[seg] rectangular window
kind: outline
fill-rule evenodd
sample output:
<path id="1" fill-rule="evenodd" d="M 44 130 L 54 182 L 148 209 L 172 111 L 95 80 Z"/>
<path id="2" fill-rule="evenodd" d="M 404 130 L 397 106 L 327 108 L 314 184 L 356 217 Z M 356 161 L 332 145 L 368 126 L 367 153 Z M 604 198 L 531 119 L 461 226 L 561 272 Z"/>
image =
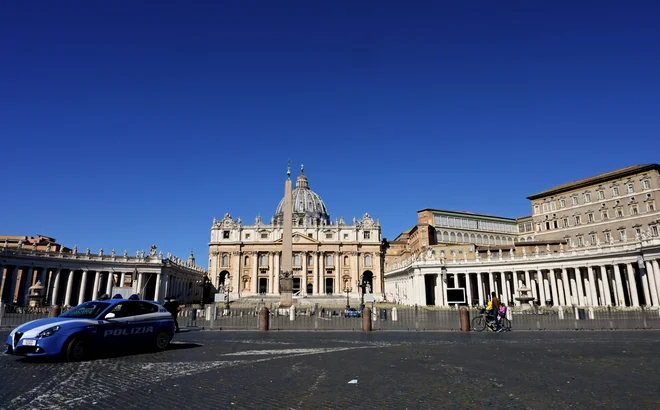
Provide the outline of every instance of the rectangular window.
<path id="1" fill-rule="evenodd" d="M 577 242 L 578 246 L 582 246 L 584 245 L 584 241 L 583 236 L 579 235 L 581 236 L 577 236 Z"/>
<path id="2" fill-rule="evenodd" d="M 621 230 L 620 232 L 619 230 L 619 236 L 621 241 L 625 241 L 626 239 L 626 232 L 625 230 Z"/>
<path id="3" fill-rule="evenodd" d="M 230 236 L 230 231 L 223 231 L 223 239 L 228 239 Z"/>
<path id="4" fill-rule="evenodd" d="M 548 203 L 543 203 L 543 212 L 548 212 Z"/>
<path id="5" fill-rule="evenodd" d="M 364 239 L 370 239 L 370 233 L 369 231 L 365 231 L 364 234 Z"/>
<path id="6" fill-rule="evenodd" d="M 591 202 L 591 197 L 590 193 L 585 193 L 584 195 L 584 199 L 585 203 L 587 203 Z"/>
<path id="7" fill-rule="evenodd" d="M 578 200 L 577 196 L 573 196 L 572 199 L 572 205 L 576 206 L 577 204 L 578 206 Z"/>
<path id="8" fill-rule="evenodd" d="M 654 202 L 647 202 L 647 210 L 648 212 L 652 212 L 655 211 L 655 206 Z"/>
<path id="9" fill-rule="evenodd" d="M 638 215 L 638 206 L 636 205 L 632 205 L 631 208 L 631 215 Z"/>
<path id="10" fill-rule="evenodd" d="M 250 239 L 251 235 L 250 233 L 246 233 L 245 235 L 245 239 Z"/>
<path id="11" fill-rule="evenodd" d="M 343 237 L 345 241 L 346 240 L 349 238 L 349 234 L 348 233 L 344 233 Z"/>
<path id="12" fill-rule="evenodd" d="M 637 237 L 641 236 L 641 229 L 639 228 L 635 228 L 635 232 Z"/>
<path id="13" fill-rule="evenodd" d="M 333 238 L 333 234 L 331 233 L 326 233 L 326 239 L 331 239 Z"/>
<path id="14" fill-rule="evenodd" d="M 610 232 L 606 232 L 604 233 L 605 239 L 605 240 L 607 243 L 611 242 L 611 234 Z"/>
<path id="15" fill-rule="evenodd" d="M 651 183 L 649 179 L 646 179 L 642 181 L 643 189 L 650 189 L 651 187 Z"/>
<path id="16" fill-rule="evenodd" d="M 604 198 L 604 192 L 603 190 L 599 190 L 597 193 L 598 197 L 599 200 L 603 200 Z"/>
<path id="17" fill-rule="evenodd" d="M 622 208 L 618 207 L 620 208 L 616 208 L 616 217 L 622 217 L 624 216 Z"/>
<path id="18" fill-rule="evenodd" d="M 566 204 L 565 199 L 561 199 L 560 202 L 560 209 L 565 208 L 566 206 Z"/>
<path id="19" fill-rule="evenodd" d="M 563 218 L 563 227 L 565 228 L 569 227 L 569 219 L 567 218 Z"/>
<path id="20" fill-rule="evenodd" d="M 594 214 L 593 213 L 589 213 L 587 214 L 588 218 L 588 222 L 593 222 L 595 221 L 594 216 Z"/>
<path id="21" fill-rule="evenodd" d="M 591 234 L 589 235 L 590 245 L 595 245 L 596 243 L 596 236 L 595 234 Z"/>
<path id="22" fill-rule="evenodd" d="M 577 215 L 574 217 L 575 221 L 575 225 L 580 225 L 581 223 L 581 219 L 580 215 Z"/>
<path id="23" fill-rule="evenodd" d="M 268 238 L 268 234 L 266 233 L 262 233 L 261 235 L 261 239 L 266 239 Z"/>
<path id="24" fill-rule="evenodd" d="M 628 183 L 627 186 L 627 192 L 630 193 L 634 193 L 634 183 Z"/>
<path id="25" fill-rule="evenodd" d="M 603 220 L 607 220 L 608 218 L 608 212 L 607 210 L 603 210 L 602 212 L 601 210 L 601 219 Z"/>
<path id="26" fill-rule="evenodd" d="M 555 211 L 556 209 L 556 203 L 557 202 L 553 201 L 550 204 L 550 209 L 551 211 Z M 504 226 L 503 227 L 504 229 Z"/>
<path id="27" fill-rule="evenodd" d="M 614 197 L 619 196 L 619 190 L 618 186 L 614 186 L 613 188 L 612 186 L 612 194 Z"/>
<path id="28" fill-rule="evenodd" d="M 556 220 L 554 220 L 553 223 L 555 229 L 558 229 L 558 221 Z"/>
<path id="29" fill-rule="evenodd" d="M 658 236 L 659 232 L 658 226 L 657 225 L 653 225 L 651 228 L 653 236 Z"/>

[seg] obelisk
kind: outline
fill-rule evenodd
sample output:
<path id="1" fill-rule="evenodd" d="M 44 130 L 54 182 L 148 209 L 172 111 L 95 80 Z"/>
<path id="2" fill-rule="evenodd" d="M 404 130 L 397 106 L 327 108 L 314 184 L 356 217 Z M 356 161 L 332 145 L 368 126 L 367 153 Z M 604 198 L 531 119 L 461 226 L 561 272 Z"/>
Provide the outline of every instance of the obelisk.
<path id="1" fill-rule="evenodd" d="M 280 268 L 279 288 L 280 294 L 280 308 L 289 308 L 293 303 L 292 292 L 293 286 L 292 257 L 292 183 L 290 177 L 290 165 L 291 161 L 289 159 L 287 170 L 287 178 L 285 184 L 285 191 L 283 209 L 283 225 L 282 248 L 282 252 Z"/>

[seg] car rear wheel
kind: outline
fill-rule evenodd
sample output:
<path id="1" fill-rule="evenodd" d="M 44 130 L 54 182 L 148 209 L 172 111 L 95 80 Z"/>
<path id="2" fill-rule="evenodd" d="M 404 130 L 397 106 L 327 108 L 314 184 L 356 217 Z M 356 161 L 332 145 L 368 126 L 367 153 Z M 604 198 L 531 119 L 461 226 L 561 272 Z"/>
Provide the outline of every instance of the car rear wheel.
<path id="1" fill-rule="evenodd" d="M 171 333 L 166 330 L 161 330 L 156 334 L 155 345 L 156 349 L 159 350 L 164 350 L 169 344 L 171 340 Z"/>
<path id="2" fill-rule="evenodd" d="M 66 344 L 65 355 L 67 360 L 72 361 L 80 361 L 84 360 L 88 357 L 89 353 L 89 346 L 87 340 L 79 336 L 75 336 Z"/>

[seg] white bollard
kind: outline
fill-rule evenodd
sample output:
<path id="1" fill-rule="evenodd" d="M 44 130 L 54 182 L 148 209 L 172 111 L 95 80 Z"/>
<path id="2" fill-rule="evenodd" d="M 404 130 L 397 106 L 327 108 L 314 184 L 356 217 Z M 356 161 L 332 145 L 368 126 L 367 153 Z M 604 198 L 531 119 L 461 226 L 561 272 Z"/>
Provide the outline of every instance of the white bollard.
<path id="1" fill-rule="evenodd" d="M 397 308 L 395 307 L 393 307 L 391 313 L 391 320 L 393 321 L 397 321 L 398 319 Z"/>
<path id="2" fill-rule="evenodd" d="M 588 310 L 588 315 L 589 319 L 593 320 L 595 318 L 594 311 L 593 307 L 589 307 Z"/>
<path id="3" fill-rule="evenodd" d="M 558 309 L 558 316 L 560 320 L 563 320 L 564 318 L 564 311 L 563 307 L 559 306 Z"/>
<path id="4" fill-rule="evenodd" d="M 290 315 L 290 321 L 294 321 L 295 319 L 295 307 L 293 304 L 290 308 L 289 317 Z"/>

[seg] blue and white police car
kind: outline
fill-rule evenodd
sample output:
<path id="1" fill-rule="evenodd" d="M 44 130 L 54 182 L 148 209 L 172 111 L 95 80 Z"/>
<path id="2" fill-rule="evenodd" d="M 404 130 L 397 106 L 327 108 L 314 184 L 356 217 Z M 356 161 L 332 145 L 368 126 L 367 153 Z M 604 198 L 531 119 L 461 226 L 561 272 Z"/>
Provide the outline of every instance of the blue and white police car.
<path id="1" fill-rule="evenodd" d="M 32 321 L 16 327 L 7 337 L 5 353 L 9 354 L 32 357 L 46 357 L 63 355 L 67 360 L 76 361 L 87 359 L 92 353 L 115 347 L 142 344 L 151 345 L 154 349 L 163 350 L 168 346 L 174 334 L 175 326 L 172 315 L 156 301 L 139 300 L 137 294 L 125 299 L 120 295 L 116 295 L 112 299 L 106 298 L 83 303 L 65 312 L 60 316 Z"/>

